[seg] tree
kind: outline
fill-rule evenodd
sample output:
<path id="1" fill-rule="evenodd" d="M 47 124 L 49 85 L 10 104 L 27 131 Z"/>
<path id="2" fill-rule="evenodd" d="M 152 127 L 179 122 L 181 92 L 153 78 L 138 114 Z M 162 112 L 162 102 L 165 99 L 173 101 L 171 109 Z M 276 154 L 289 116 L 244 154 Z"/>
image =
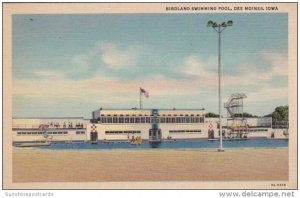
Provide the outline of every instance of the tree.
<path id="1" fill-rule="evenodd" d="M 210 118 L 215 117 L 219 117 L 219 115 L 211 112 L 208 113 L 207 114 L 206 112 L 205 117 L 212 117 Z"/>
<path id="2" fill-rule="evenodd" d="M 258 117 L 257 115 L 253 115 L 246 112 L 245 111 L 242 115 L 241 113 L 235 114 L 235 117 L 243 117 L 247 118 Z"/>
<path id="3" fill-rule="evenodd" d="M 287 105 L 285 106 L 280 106 L 276 107 L 274 112 L 270 114 L 263 116 L 266 117 L 272 117 L 273 122 L 277 122 L 288 121 L 289 110 Z"/>
<path id="4" fill-rule="evenodd" d="M 275 122 L 277 126 L 286 125 L 286 123 L 287 123 L 289 119 L 288 117 L 289 113 L 289 109 L 287 105 L 283 106 L 280 106 L 276 107 L 274 112 L 270 114 L 263 116 L 266 117 L 272 117 L 273 126 L 274 124 L 275 126 Z"/>

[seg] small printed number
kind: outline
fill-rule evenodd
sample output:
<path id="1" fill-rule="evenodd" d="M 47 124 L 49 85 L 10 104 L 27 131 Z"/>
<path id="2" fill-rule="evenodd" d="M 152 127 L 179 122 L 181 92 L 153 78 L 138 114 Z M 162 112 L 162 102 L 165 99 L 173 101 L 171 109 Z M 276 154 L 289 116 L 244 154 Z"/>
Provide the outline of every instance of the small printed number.
<path id="1" fill-rule="evenodd" d="M 279 183 L 277 184 L 271 184 L 272 187 L 277 187 L 275 186 L 280 187 L 285 187 L 286 185 L 287 184 Z"/>

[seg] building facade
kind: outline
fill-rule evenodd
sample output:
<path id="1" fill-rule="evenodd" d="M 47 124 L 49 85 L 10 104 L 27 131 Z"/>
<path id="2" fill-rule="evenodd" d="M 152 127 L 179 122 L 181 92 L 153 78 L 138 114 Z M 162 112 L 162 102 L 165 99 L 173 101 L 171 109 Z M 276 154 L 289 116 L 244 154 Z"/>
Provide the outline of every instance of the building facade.
<path id="1" fill-rule="evenodd" d="M 42 141 L 46 139 L 53 141 L 86 141 L 86 130 L 87 124 L 91 121 L 81 118 L 13 118 L 12 123 L 12 138 L 14 142 L 23 142 L 38 141 Z M 47 125 L 46 135 L 44 130 L 43 132 L 38 128 L 42 125 Z"/>
<path id="2" fill-rule="evenodd" d="M 205 123 L 205 114 L 203 109 L 122 109 L 124 110 L 112 109 L 108 110 L 100 109 L 93 112 L 93 116 L 92 123 L 87 125 L 87 134 L 94 132 L 98 132 L 98 139 L 115 140 L 122 140 L 131 139 L 137 136 L 141 136 L 144 139 L 150 139 L 157 134 L 162 139 L 176 139 L 207 138 L 205 134 L 207 127 Z"/>
<path id="3" fill-rule="evenodd" d="M 46 139 L 55 142 L 63 141 L 67 142 L 80 141 L 129 141 L 137 137 L 139 137 L 144 140 L 154 141 L 184 139 L 217 139 L 220 137 L 219 126 L 219 118 L 206 118 L 204 109 L 111 109 L 99 109 L 92 112 L 92 119 L 76 118 L 13 118 L 12 135 L 13 142 L 20 142 L 41 141 Z M 222 118 L 222 131 L 224 138 L 288 138 L 286 132 L 272 129 L 272 118 L 246 118 L 246 125 L 237 128 L 231 127 L 229 118 Z M 48 126 L 46 130 L 40 130 L 38 126 L 44 125 Z"/>

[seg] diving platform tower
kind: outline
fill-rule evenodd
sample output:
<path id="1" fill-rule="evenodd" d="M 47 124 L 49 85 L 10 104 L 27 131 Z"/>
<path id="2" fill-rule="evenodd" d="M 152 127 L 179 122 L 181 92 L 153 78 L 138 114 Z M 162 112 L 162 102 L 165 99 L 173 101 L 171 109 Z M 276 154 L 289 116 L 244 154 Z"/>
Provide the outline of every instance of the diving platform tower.
<path id="1" fill-rule="evenodd" d="M 246 94 L 240 93 L 233 93 L 228 100 L 224 105 L 224 106 L 227 110 L 227 132 L 228 138 L 232 139 L 236 139 L 247 138 L 248 131 L 247 128 L 247 120 L 244 116 L 243 107 L 243 99 L 247 98 Z"/>

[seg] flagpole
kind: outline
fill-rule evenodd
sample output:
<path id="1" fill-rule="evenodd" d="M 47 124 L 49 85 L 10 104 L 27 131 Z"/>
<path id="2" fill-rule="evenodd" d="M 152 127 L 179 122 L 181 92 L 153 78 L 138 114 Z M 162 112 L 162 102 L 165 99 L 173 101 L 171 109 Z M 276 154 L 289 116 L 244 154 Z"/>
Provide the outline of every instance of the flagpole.
<path id="1" fill-rule="evenodd" d="M 140 109 L 142 109 L 142 100 L 141 87 L 140 90 Z"/>

